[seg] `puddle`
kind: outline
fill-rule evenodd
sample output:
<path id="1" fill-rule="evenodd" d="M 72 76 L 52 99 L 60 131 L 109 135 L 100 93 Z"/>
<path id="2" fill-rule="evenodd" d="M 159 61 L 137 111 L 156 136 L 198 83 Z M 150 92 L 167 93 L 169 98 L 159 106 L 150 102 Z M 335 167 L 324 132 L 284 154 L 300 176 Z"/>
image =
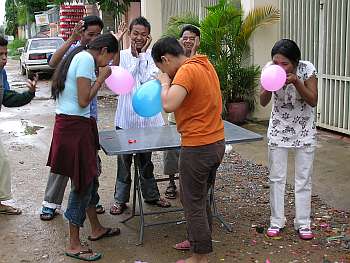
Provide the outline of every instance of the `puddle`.
<path id="1" fill-rule="evenodd" d="M 6 133 L 9 133 L 15 136 L 29 135 L 33 135 L 37 134 L 37 131 L 44 128 L 45 127 L 33 125 L 30 121 L 25 120 L 21 120 L 19 121 L 1 121 L 0 124 L 0 130 L 1 130 Z"/>

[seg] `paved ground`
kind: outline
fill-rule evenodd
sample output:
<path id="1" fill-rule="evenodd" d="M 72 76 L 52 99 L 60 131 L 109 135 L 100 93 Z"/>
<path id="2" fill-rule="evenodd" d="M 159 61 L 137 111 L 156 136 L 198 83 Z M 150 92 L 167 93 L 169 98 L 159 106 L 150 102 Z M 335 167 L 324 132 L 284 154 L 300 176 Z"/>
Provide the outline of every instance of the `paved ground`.
<path id="1" fill-rule="evenodd" d="M 266 141 L 242 144 L 233 146 L 235 151 L 227 154 L 219 171 L 217 179 L 216 198 L 219 210 L 235 230 L 231 233 L 225 232 L 217 221 L 214 227 L 214 252 L 210 258 L 210 262 L 264 262 L 268 259 L 273 262 L 350 262 L 349 236 L 350 188 L 350 167 L 347 163 L 350 159 L 350 138 L 319 130 L 319 142 L 315 164 L 315 174 L 313 180 L 313 227 L 317 236 L 316 240 L 301 243 L 292 229 L 293 207 L 293 186 L 288 186 L 286 198 L 286 212 L 289 224 L 281 240 L 268 240 L 259 231 L 267 226 L 269 214 L 266 157 Z M 47 178 L 48 170 L 45 166 L 50 142 L 54 117 L 54 102 L 49 99 L 49 81 L 45 80 L 40 82 L 37 98 L 30 104 L 21 108 L 3 109 L 0 115 L 0 135 L 11 161 L 14 197 L 24 212 L 22 216 L 0 216 L 0 262 L 77 262 L 64 256 L 64 248 L 68 237 L 67 224 L 60 215 L 51 222 L 43 222 L 39 220 L 39 213 Z M 100 262 L 133 262 L 137 260 L 152 263 L 160 263 L 175 262 L 177 259 L 187 257 L 187 253 L 177 252 L 171 246 L 185 237 L 185 224 L 153 227 L 145 230 L 145 245 L 136 247 L 138 219 L 124 225 L 118 222 L 128 214 L 118 217 L 112 216 L 107 213 L 100 217 L 102 222 L 106 225 L 121 227 L 122 232 L 121 236 L 88 243 L 93 249 L 103 252 L 104 258 Z M 103 164 L 100 192 L 102 203 L 108 208 L 113 200 L 115 173 L 115 158 L 108 157 L 101 153 Z M 113 123 L 116 98 L 104 90 L 99 99 L 99 126 L 100 130 L 113 128 Z M 12 60 L 7 67 L 10 81 L 19 91 L 23 79 L 20 75 L 16 64 Z M 153 156 L 156 176 L 162 176 L 162 154 L 156 152 Z M 250 123 L 243 126 L 262 134 L 266 134 L 266 125 Z M 170 214 L 163 216 L 154 216 L 149 220 L 157 220 L 182 218 L 182 214 Z M 85 243 L 89 234 L 89 224 L 82 230 Z M 291 162 L 289 182 L 292 182 L 293 166 Z M 159 184 L 160 190 L 164 192 L 165 184 Z M 173 202 L 173 206 L 180 206 L 178 199 Z"/>

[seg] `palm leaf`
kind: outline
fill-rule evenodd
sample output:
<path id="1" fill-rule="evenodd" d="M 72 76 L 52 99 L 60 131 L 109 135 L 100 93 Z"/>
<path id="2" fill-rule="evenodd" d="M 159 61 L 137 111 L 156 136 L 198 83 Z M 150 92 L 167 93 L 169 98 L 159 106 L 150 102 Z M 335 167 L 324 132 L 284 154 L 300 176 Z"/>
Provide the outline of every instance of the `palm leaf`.
<path id="1" fill-rule="evenodd" d="M 195 26 L 200 27 L 199 17 L 191 13 L 188 13 L 181 16 L 174 16 L 170 17 L 167 26 L 166 30 L 163 36 L 171 36 L 179 39 L 179 35 L 183 27 L 184 26 L 190 24 Z"/>
<path id="2" fill-rule="evenodd" d="M 280 18 L 280 13 L 278 9 L 270 5 L 262 7 L 253 9 L 248 13 L 247 17 L 243 20 L 239 34 L 236 40 L 236 44 L 244 49 L 247 47 L 248 41 L 252 34 L 257 28 L 262 26 L 265 25 L 271 24 L 279 20 Z"/>

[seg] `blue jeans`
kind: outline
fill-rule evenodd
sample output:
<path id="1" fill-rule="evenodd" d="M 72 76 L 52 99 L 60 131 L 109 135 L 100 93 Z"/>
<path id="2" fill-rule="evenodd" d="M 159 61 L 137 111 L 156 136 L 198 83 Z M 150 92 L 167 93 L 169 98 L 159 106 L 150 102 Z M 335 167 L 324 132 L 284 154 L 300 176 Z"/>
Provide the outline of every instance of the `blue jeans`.
<path id="1" fill-rule="evenodd" d="M 98 203 L 100 198 L 98 194 L 98 190 L 99 186 L 98 177 L 95 177 L 92 183 L 82 192 L 77 192 L 72 182 L 71 192 L 69 196 L 67 208 L 64 214 L 65 218 L 72 224 L 79 227 L 83 227 L 84 222 L 86 218 L 86 209 L 91 207 L 95 207 Z"/>
<path id="2" fill-rule="evenodd" d="M 142 195 L 145 201 L 155 201 L 160 199 L 160 196 L 156 181 L 155 180 L 153 170 L 154 170 L 154 166 L 151 160 L 152 153 L 150 152 L 136 154 L 139 159 L 140 168 L 139 166 L 139 174 L 140 178 Z M 122 155 L 118 155 L 117 162 L 117 176 L 116 180 L 114 198 L 117 203 L 125 203 L 129 202 L 130 193 L 131 185 L 131 167 L 133 155 L 131 154 L 126 154 Z M 116 127 L 117 130 L 121 128 Z"/>

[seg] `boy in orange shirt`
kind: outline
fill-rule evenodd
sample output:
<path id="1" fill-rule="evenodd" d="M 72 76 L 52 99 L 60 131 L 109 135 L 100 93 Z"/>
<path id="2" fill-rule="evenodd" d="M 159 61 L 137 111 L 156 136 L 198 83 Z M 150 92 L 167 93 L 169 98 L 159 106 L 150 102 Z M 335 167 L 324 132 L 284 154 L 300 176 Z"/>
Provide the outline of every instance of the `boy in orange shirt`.
<path id="1" fill-rule="evenodd" d="M 208 254 L 212 252 L 211 229 L 212 219 L 211 210 L 207 198 L 208 189 L 215 183 L 216 171 L 222 160 L 225 151 L 224 130 L 224 125 L 221 118 L 222 102 L 219 79 L 213 66 L 205 55 L 196 55 L 190 58 L 185 57 L 183 49 L 177 40 L 172 37 L 165 37 L 155 43 L 152 50 L 152 56 L 156 65 L 162 72 L 158 78 L 162 85 L 162 101 L 165 112 L 174 112 L 177 125 L 177 129 L 181 136 L 181 145 L 179 166 L 180 178 L 180 197 L 185 213 L 188 236 L 193 254 L 189 259 L 177 262 L 197 263 L 208 262 Z"/>

